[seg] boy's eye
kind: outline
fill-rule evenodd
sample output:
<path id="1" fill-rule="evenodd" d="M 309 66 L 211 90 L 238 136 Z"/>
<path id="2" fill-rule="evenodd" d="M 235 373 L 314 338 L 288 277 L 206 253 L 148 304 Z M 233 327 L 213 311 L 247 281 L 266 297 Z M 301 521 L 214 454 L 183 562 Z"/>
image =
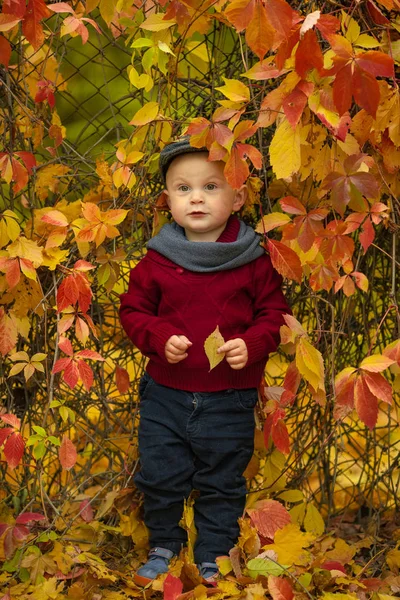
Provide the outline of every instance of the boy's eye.
<path id="1" fill-rule="evenodd" d="M 210 183 L 205 186 L 206 188 L 206 190 L 211 191 L 217 188 L 216 184 Z"/>
<path id="2" fill-rule="evenodd" d="M 179 191 L 186 192 L 189 190 L 189 186 L 185 185 L 180 185 L 178 188 Z"/>

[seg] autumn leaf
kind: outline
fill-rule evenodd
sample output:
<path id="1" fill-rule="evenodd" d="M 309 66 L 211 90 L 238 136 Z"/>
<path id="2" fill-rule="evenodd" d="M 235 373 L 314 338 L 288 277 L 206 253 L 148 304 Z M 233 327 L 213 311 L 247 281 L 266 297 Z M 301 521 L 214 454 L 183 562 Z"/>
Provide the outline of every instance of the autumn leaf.
<path id="1" fill-rule="evenodd" d="M 5 311 L 3 307 L 0 307 L 0 353 L 4 356 L 10 352 L 15 346 L 17 341 L 18 334 L 17 329 L 14 322 L 10 317 Z"/>
<path id="2" fill-rule="evenodd" d="M 115 226 L 123 221 L 129 211 L 122 209 L 112 209 L 104 212 L 100 210 L 98 206 L 89 202 L 82 204 L 82 213 L 88 223 L 78 232 L 77 239 L 88 242 L 95 242 L 96 247 L 103 243 L 106 237 L 112 239 L 120 235 L 119 231 Z"/>
<path id="3" fill-rule="evenodd" d="M 216 367 L 225 357 L 225 353 L 217 353 L 218 348 L 220 348 L 225 342 L 225 341 L 219 330 L 219 326 L 217 325 L 216 329 L 208 336 L 204 343 L 204 349 L 210 364 L 210 371 Z"/>
<path id="4" fill-rule="evenodd" d="M 124 368 L 117 366 L 116 365 L 115 375 L 116 383 L 118 390 L 121 394 L 125 394 L 129 391 L 130 387 L 130 380 L 128 372 Z"/>
<path id="5" fill-rule="evenodd" d="M 277 531 L 281 529 L 291 521 L 289 513 L 280 502 L 273 500 L 261 500 L 254 505 L 251 509 L 247 509 L 247 513 L 248 513 L 254 526 L 262 537 L 273 539 Z"/>
<path id="6" fill-rule="evenodd" d="M 268 546 L 268 548 L 276 552 L 278 557 L 278 563 L 286 565 L 306 565 L 309 559 L 309 552 L 305 549 L 312 543 L 316 536 L 309 532 L 303 533 L 297 524 L 290 523 L 277 531 L 274 538 L 274 543 Z"/>
<path id="7" fill-rule="evenodd" d="M 268 578 L 268 589 L 273 600 L 292 600 L 294 597 L 294 592 L 291 584 L 288 579 L 270 575 Z"/>
<path id="8" fill-rule="evenodd" d="M 300 282 L 302 278 L 302 268 L 300 260 L 297 254 L 290 248 L 286 245 L 280 242 L 274 240 L 268 239 L 267 244 L 267 248 L 269 252 L 273 266 L 282 276 Z"/>
<path id="9" fill-rule="evenodd" d="M 296 365 L 300 374 L 304 377 L 314 390 L 324 389 L 324 366 L 321 353 L 304 337 L 301 337 L 298 341 L 296 348 Z"/>
<path id="10" fill-rule="evenodd" d="M 43 0 L 28 0 L 26 11 L 22 26 L 22 32 L 36 51 L 44 43 L 44 34 L 41 22 L 44 18 L 49 17 L 51 13 Z"/>
<path id="11" fill-rule="evenodd" d="M 300 141 L 300 124 L 294 130 L 288 120 L 283 120 L 277 129 L 273 137 L 269 148 L 271 165 L 277 178 L 288 178 L 299 170 L 301 164 Z"/>
<path id="12" fill-rule="evenodd" d="M 64 434 L 59 451 L 59 458 L 62 468 L 66 470 L 70 470 L 76 464 L 77 458 L 77 452 L 75 446 L 71 440 Z"/>

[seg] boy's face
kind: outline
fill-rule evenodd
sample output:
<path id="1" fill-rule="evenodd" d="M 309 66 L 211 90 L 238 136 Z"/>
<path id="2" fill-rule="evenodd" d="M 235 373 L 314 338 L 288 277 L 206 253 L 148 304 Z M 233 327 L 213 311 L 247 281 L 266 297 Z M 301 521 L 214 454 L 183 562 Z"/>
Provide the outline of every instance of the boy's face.
<path id="1" fill-rule="evenodd" d="M 245 184 L 238 190 L 234 190 L 227 182 L 223 172 L 225 164 L 221 161 L 208 161 L 208 154 L 204 152 L 180 155 L 173 160 L 167 172 L 166 179 L 166 186 L 167 202 L 175 221 L 184 228 L 187 239 L 191 241 L 216 241 L 225 228 L 227 222 L 232 212 L 240 209 L 245 202 L 247 190 Z"/>

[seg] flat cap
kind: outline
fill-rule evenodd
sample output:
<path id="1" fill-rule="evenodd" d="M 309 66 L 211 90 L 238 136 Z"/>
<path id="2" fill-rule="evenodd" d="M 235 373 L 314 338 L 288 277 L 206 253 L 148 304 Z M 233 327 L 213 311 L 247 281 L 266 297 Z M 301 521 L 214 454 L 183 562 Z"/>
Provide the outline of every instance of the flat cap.
<path id="1" fill-rule="evenodd" d="M 177 140 L 170 143 L 165 146 L 160 153 L 159 160 L 159 164 L 162 175 L 165 183 L 166 179 L 166 174 L 169 167 L 172 161 L 177 157 L 184 154 L 200 152 L 208 152 L 207 148 L 196 148 L 190 145 L 190 136 L 183 136 Z"/>

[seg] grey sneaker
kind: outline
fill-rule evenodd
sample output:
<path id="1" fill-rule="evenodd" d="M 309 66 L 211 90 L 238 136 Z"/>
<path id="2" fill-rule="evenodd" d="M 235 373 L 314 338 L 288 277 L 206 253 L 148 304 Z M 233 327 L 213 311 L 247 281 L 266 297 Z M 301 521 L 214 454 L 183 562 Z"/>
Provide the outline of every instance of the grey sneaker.
<path id="1" fill-rule="evenodd" d="M 169 564 L 171 560 L 176 554 L 170 550 L 160 547 L 153 547 L 149 553 L 147 562 L 134 574 L 133 579 L 135 583 L 143 587 L 147 585 L 156 578 L 159 574 L 166 573 L 168 570 Z"/>

